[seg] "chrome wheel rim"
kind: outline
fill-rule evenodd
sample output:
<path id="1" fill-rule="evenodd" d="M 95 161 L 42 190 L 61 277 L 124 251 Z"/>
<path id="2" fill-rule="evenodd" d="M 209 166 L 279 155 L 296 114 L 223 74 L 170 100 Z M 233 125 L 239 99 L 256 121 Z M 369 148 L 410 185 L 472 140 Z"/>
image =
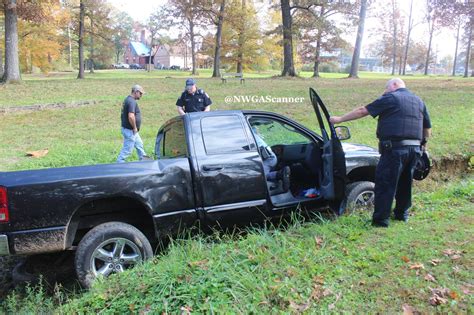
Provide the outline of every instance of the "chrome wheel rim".
<path id="1" fill-rule="evenodd" d="M 373 206 L 374 202 L 374 198 L 375 196 L 374 191 L 364 191 L 357 196 L 355 201 L 355 205 L 359 207 L 372 206 Z"/>
<path id="2" fill-rule="evenodd" d="M 122 238 L 112 238 L 101 243 L 94 251 L 91 258 L 91 270 L 94 276 L 96 277 L 100 275 L 106 277 L 113 273 L 118 273 L 133 267 L 138 263 L 143 261 L 143 257 L 138 246 L 128 239 Z"/>

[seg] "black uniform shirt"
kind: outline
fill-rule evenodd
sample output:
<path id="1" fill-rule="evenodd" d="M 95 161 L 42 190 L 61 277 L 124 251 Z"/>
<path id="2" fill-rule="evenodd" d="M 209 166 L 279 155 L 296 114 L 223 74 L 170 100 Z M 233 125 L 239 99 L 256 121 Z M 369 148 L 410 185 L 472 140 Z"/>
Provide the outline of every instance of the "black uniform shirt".
<path id="1" fill-rule="evenodd" d="M 431 121 L 426 106 L 420 98 L 405 88 L 400 88 L 395 91 L 385 94 L 366 106 L 369 113 L 374 118 L 378 116 L 377 137 L 381 140 L 396 140 L 415 139 L 422 140 L 424 128 L 431 128 Z"/>
<path id="2" fill-rule="evenodd" d="M 212 104 L 212 102 L 207 93 L 206 93 L 201 89 L 197 89 L 194 94 L 190 94 L 185 90 L 178 99 L 176 103 L 177 106 L 184 107 L 185 112 L 195 112 L 204 111 L 206 107 Z"/>
<path id="3" fill-rule="evenodd" d="M 133 113 L 135 114 L 136 126 L 138 130 L 140 129 L 141 121 L 141 114 L 140 110 L 136 101 L 133 97 L 129 95 L 124 101 L 121 114 L 121 124 L 123 128 L 129 129 L 133 129 L 128 119 L 128 115 L 129 113 Z"/>

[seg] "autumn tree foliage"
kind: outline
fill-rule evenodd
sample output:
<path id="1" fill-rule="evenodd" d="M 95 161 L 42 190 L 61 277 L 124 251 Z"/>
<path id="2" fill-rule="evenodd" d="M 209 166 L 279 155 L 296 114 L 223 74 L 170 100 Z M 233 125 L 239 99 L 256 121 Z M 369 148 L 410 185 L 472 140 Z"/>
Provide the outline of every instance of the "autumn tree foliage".
<path id="1" fill-rule="evenodd" d="M 53 69 L 53 62 L 61 57 L 61 52 L 65 44 L 62 35 L 62 31 L 66 26 L 70 17 L 67 11 L 61 9 L 60 1 L 42 1 L 36 8 L 36 13 L 29 20 L 21 19 L 19 22 L 19 34 L 20 42 L 19 47 L 21 68 L 22 72 L 32 72 L 34 67 L 45 73 Z"/>
<path id="2" fill-rule="evenodd" d="M 67 18 L 67 14 L 60 9 L 60 4 L 59 0 L 38 0 L 34 1 L 20 0 L 3 0 L 0 4 L 0 10 L 4 12 L 5 32 L 5 69 L 3 77 L 3 82 L 7 83 L 20 81 L 20 66 L 22 71 L 31 71 L 34 66 L 44 71 L 51 69 L 51 64 L 55 59 L 59 58 L 61 47 L 61 42 L 58 35 L 61 27 Z"/>
<path id="3" fill-rule="evenodd" d="M 342 37 L 344 26 L 348 27 L 347 23 L 340 19 L 350 17 L 356 6 L 348 2 L 339 1 L 333 2 L 320 1 L 308 6 L 307 8 L 298 10 L 293 16 L 295 28 L 298 30 L 297 35 L 299 43 L 301 47 L 299 53 L 305 61 L 312 61 L 314 65 L 313 68 L 313 77 L 319 77 L 319 67 L 321 63 L 321 52 L 324 51 L 330 53 L 349 45 Z M 337 21 L 335 17 L 341 18 Z"/>
<path id="4" fill-rule="evenodd" d="M 125 50 L 126 44 L 132 37 L 133 24 L 134 22 L 130 15 L 125 12 L 115 10 L 112 13 L 112 37 L 114 48 L 114 57 L 115 63 L 119 63 L 120 58 L 123 54 Z"/>
<path id="5" fill-rule="evenodd" d="M 255 65 L 259 63 L 260 50 L 262 42 L 260 40 L 262 37 L 259 27 L 256 11 L 252 1 L 246 0 L 245 5 L 242 5 L 242 1 L 238 0 L 229 0 L 226 18 L 223 25 L 222 44 L 222 48 L 225 54 L 222 58 L 226 64 L 231 65 L 231 68 L 238 72 L 242 72 L 246 69 L 251 69 L 253 64 Z"/>
<path id="6" fill-rule="evenodd" d="M 188 40 L 191 46 L 192 66 L 192 73 L 193 75 L 197 74 L 196 63 L 197 44 L 198 38 L 202 36 L 200 31 L 202 26 L 205 24 L 204 20 L 205 20 L 202 8 L 201 0 L 169 0 L 168 5 L 168 11 L 174 19 L 174 25 L 180 28 L 183 36 Z"/>
<path id="7" fill-rule="evenodd" d="M 389 64 L 391 68 L 391 75 L 395 74 L 398 67 L 400 74 L 403 66 L 403 54 L 405 46 L 406 32 L 406 22 L 405 17 L 401 13 L 398 1 L 396 0 L 389 0 L 388 2 L 380 3 L 375 3 L 379 5 L 376 15 L 377 19 L 377 25 L 373 31 L 373 35 L 378 38 L 377 51 L 376 55 L 381 57 L 384 64 Z"/>

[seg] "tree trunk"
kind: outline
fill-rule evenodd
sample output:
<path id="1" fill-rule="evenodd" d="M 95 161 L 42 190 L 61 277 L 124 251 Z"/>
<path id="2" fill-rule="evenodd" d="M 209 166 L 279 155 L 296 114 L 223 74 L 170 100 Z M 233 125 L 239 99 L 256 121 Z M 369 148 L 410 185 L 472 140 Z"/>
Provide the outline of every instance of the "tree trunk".
<path id="1" fill-rule="evenodd" d="M 469 25 L 468 24 L 469 29 L 468 42 L 466 52 L 465 68 L 464 77 L 467 78 L 469 74 L 469 69 L 471 53 L 472 35 L 472 31 L 474 24 L 474 16 L 472 15 L 471 14 Z M 473 73 L 474 75 L 474 70 Z"/>
<path id="2" fill-rule="evenodd" d="M 214 64 L 212 77 L 216 78 L 221 76 L 220 69 L 220 60 L 221 50 L 222 34 L 222 30 L 224 18 L 225 6 L 225 0 L 222 0 L 219 11 L 219 12 L 216 35 L 215 49 L 214 60 Z"/>
<path id="3" fill-rule="evenodd" d="M 84 79 L 84 27 L 85 9 L 84 2 L 81 0 L 80 3 L 79 27 L 78 51 L 79 55 L 79 68 L 78 79 Z"/>
<path id="4" fill-rule="evenodd" d="M 397 52 L 396 48 L 397 42 L 396 44 L 397 38 L 397 29 L 395 13 L 395 4 L 394 0 L 392 0 L 392 18 L 393 28 L 393 32 L 392 37 L 393 35 L 392 43 L 393 47 L 392 48 L 392 69 L 391 74 L 392 76 L 395 74 L 396 62 L 396 52 Z"/>
<path id="5" fill-rule="evenodd" d="M 3 51 L 0 47 L 0 78 L 4 77 L 3 76 L 4 71 L 3 64 Z"/>
<path id="6" fill-rule="evenodd" d="M 70 26 L 69 23 L 67 27 L 68 45 L 68 60 L 69 66 L 72 70 L 72 42 L 71 35 Z"/>
<path id="7" fill-rule="evenodd" d="M 151 63 L 153 47 L 153 43 L 155 35 L 154 31 L 153 33 L 152 31 L 151 37 L 150 48 L 149 52 L 148 67 L 147 71 L 150 73 L 151 71 Z"/>
<path id="8" fill-rule="evenodd" d="M 313 75 L 312 77 L 317 78 L 321 77 L 320 76 L 319 70 L 320 60 L 321 42 L 322 38 L 322 30 L 317 29 L 317 32 L 315 53 L 314 60 Z M 319 16 L 320 17 L 324 16 L 325 12 L 325 8 L 323 4 L 321 6 L 321 10 Z"/>
<path id="9" fill-rule="evenodd" d="M 362 0 L 361 3 L 361 7 L 359 17 L 358 29 L 354 51 L 352 59 L 350 72 L 349 77 L 350 78 L 358 78 L 358 69 L 359 65 L 360 53 L 362 45 L 362 41 L 363 37 L 365 20 L 367 8 L 367 0 Z"/>
<path id="10" fill-rule="evenodd" d="M 296 73 L 294 67 L 293 53 L 292 30 L 292 23 L 291 10 L 289 0 L 281 0 L 282 21 L 283 29 L 283 37 L 284 63 L 283 67 L 282 76 L 296 76 Z"/>
<path id="11" fill-rule="evenodd" d="M 91 74 L 94 73 L 94 63 L 93 59 L 94 53 L 94 39 L 92 33 L 93 35 L 93 18 L 91 13 L 90 20 L 91 18 L 90 33 L 90 49 L 89 66 L 89 71 Z"/>
<path id="12" fill-rule="evenodd" d="M 432 40 L 434 29 L 434 23 L 430 30 L 429 35 L 429 41 L 428 48 L 426 56 L 425 64 L 424 75 L 428 75 L 428 70 L 430 59 L 430 54 L 431 50 Z"/>
<path id="13" fill-rule="evenodd" d="M 18 36 L 17 23 L 18 19 L 17 14 L 17 7 L 16 0 L 10 0 L 4 2 L 5 26 L 5 67 L 3 76 L 2 81 L 5 83 L 13 83 L 21 81 L 18 51 Z"/>
<path id="14" fill-rule="evenodd" d="M 320 36 L 318 36 L 318 37 L 317 43 L 316 45 L 315 58 L 313 70 L 313 77 L 318 78 L 320 77 L 319 69 L 320 61 L 321 40 Z"/>
<path id="15" fill-rule="evenodd" d="M 403 67 L 402 74 L 405 75 L 406 73 L 406 67 L 408 52 L 410 43 L 410 39 L 411 31 L 413 27 L 412 13 L 413 1 L 414 0 L 411 0 L 410 5 L 410 9 L 408 25 L 408 29 L 406 42 L 404 55 L 403 62 Z"/>
<path id="16" fill-rule="evenodd" d="M 239 49 L 236 69 L 237 73 L 242 73 L 243 71 L 243 48 L 244 44 L 245 28 L 245 19 L 242 19 L 241 24 L 241 28 L 238 41 Z M 246 7 L 246 0 L 242 0 L 242 12 L 243 16 L 247 16 L 245 15 Z"/>
<path id="17" fill-rule="evenodd" d="M 189 21 L 190 28 L 191 46 L 192 67 L 192 75 L 196 75 L 197 74 L 196 67 L 195 43 L 194 24 L 192 20 Z"/>
<path id="18" fill-rule="evenodd" d="M 458 49 L 459 39 L 461 23 L 461 20 L 458 21 L 457 34 L 456 39 L 455 52 L 454 56 L 453 65 L 452 76 L 455 76 L 457 61 Z"/>
<path id="19" fill-rule="evenodd" d="M 399 55 L 398 70 L 398 74 L 401 75 L 402 73 L 402 68 L 403 58 L 401 54 Z"/>

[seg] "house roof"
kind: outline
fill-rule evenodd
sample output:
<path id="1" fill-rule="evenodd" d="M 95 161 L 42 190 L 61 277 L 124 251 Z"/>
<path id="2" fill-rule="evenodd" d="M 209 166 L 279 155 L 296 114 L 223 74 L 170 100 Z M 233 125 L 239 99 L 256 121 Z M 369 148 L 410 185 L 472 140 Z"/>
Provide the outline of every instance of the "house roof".
<path id="1" fill-rule="evenodd" d="M 150 52 L 150 48 L 146 45 L 140 42 L 130 42 L 130 46 L 131 46 L 135 54 L 139 56 L 148 56 Z"/>
<path id="2" fill-rule="evenodd" d="M 180 55 L 180 56 L 185 54 L 185 46 L 180 44 L 174 45 L 165 44 L 159 47 L 162 49 L 165 49 L 169 54 L 175 56 Z"/>

